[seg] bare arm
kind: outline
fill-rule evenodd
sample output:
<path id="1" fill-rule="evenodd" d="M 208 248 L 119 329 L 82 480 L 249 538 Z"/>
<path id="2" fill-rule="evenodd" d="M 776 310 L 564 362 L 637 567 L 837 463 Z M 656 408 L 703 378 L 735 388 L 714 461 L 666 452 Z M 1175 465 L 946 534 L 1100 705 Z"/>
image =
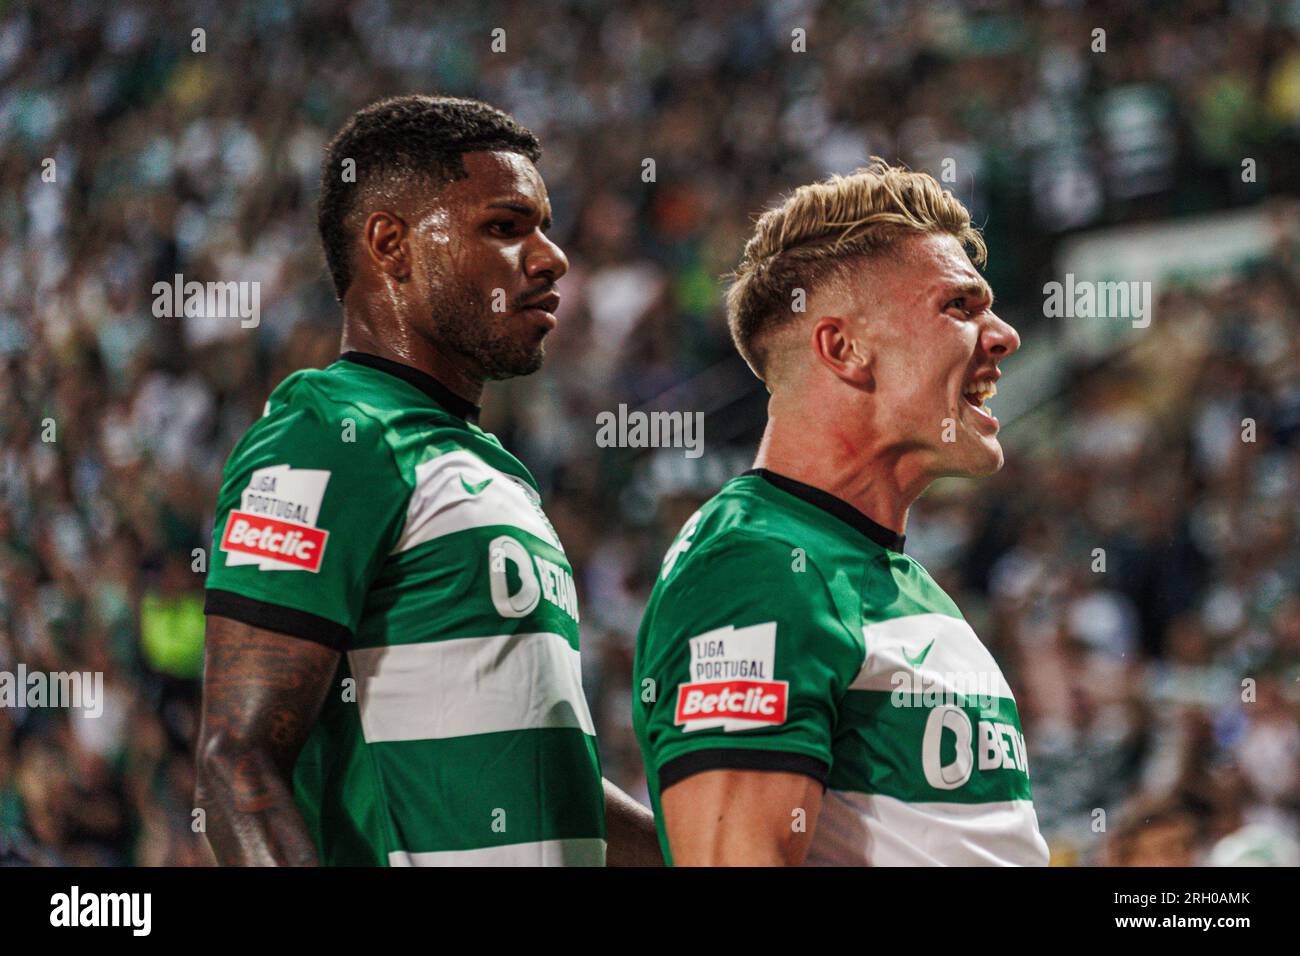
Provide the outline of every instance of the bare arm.
<path id="1" fill-rule="evenodd" d="M 292 770 L 310 729 L 318 715 L 337 671 L 339 652 L 314 643 L 211 615 L 207 620 L 202 721 L 197 750 L 197 804 L 207 812 L 207 836 L 218 862 L 223 865 L 317 865 L 316 851 L 292 796 Z"/>
<path id="2" fill-rule="evenodd" d="M 671 785 L 661 796 L 661 806 L 674 864 L 681 866 L 801 866 L 814 833 L 824 791 L 820 783 L 805 774 L 729 769 L 700 772 Z"/>
<path id="3" fill-rule="evenodd" d="M 607 865 L 612 867 L 635 866 L 662 866 L 663 862 L 652 813 L 609 781 L 604 779 L 605 809 L 607 832 Z"/>

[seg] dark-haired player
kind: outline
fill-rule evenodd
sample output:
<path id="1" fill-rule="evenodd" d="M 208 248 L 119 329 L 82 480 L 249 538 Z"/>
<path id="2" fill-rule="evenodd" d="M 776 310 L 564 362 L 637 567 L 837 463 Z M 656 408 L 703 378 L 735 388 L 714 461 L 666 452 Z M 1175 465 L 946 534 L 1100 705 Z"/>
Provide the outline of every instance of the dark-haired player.
<path id="1" fill-rule="evenodd" d="M 657 861 L 650 816 L 603 780 L 578 665 L 579 614 L 571 569 L 527 469 L 476 423 L 483 382 L 532 373 L 542 365 L 544 337 L 556 326 L 557 282 L 568 270 L 564 253 L 545 235 L 552 219 L 535 137 L 506 114 L 474 100 L 411 96 L 382 101 L 355 114 L 329 146 L 323 168 L 318 227 L 344 316 L 341 357 L 332 366 L 287 377 L 230 455 L 217 508 L 206 608 L 208 616 L 203 721 L 199 744 L 199 801 L 208 813 L 207 835 L 220 863 L 376 865 L 561 865 L 605 863 Z"/>

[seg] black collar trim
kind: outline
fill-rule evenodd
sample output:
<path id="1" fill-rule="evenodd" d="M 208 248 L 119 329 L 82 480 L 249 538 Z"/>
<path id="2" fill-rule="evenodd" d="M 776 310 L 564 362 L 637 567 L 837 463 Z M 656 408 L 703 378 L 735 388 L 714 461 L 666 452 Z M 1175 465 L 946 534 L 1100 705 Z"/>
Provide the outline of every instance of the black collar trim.
<path id="1" fill-rule="evenodd" d="M 479 406 L 456 394 L 435 378 L 422 370 L 372 354 L 355 351 L 350 351 L 340 355 L 340 360 L 348 361 L 379 370 L 399 378 L 420 389 L 433 398 L 448 412 L 471 423 L 477 424 L 481 410 Z"/>
<path id="2" fill-rule="evenodd" d="M 900 553 L 904 552 L 905 537 L 878 523 L 845 501 L 823 490 L 776 473 L 764 468 L 754 468 L 742 473 L 747 476 L 758 476 L 783 491 L 827 512 L 857 530 L 882 547 Z"/>

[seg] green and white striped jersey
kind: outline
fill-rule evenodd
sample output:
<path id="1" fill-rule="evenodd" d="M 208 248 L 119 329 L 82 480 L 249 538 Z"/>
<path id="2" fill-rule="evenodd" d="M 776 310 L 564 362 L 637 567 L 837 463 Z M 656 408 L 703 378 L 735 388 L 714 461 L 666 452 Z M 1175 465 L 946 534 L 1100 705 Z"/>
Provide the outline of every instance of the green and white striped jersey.
<path id="1" fill-rule="evenodd" d="M 421 371 L 374 356 L 350 352 L 326 369 L 296 372 L 273 392 L 264 415 L 240 440 L 227 463 L 216 515 L 206 611 L 341 649 L 339 680 L 294 769 L 295 797 L 326 865 L 602 865 L 605 857 L 603 790 L 593 725 L 580 682 L 578 608 L 570 565 L 525 467 L 475 424 L 478 409 Z"/>
<path id="2" fill-rule="evenodd" d="M 949 598 L 918 563 L 902 553 L 903 538 L 823 491 L 759 468 L 733 480 L 689 519 L 665 558 L 639 632 L 634 667 L 637 693 L 634 718 L 666 860 L 671 858 L 659 811 L 662 790 L 699 771 L 730 768 L 795 772 L 812 776 L 827 787 L 807 860 L 812 865 L 1045 865 L 1049 859 L 1032 804 L 1025 747 L 1015 700 L 996 662 Z"/>

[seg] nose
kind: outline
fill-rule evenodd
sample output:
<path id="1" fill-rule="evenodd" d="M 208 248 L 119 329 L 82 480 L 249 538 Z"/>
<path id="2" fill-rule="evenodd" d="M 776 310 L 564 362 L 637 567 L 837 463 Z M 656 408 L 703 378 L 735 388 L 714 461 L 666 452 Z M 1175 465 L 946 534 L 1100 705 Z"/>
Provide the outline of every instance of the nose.
<path id="1" fill-rule="evenodd" d="M 1016 330 L 1008 323 L 990 311 L 990 320 L 985 327 L 981 337 L 984 349 L 990 354 L 999 359 L 1004 358 L 1017 351 L 1020 346 L 1020 338 Z"/>
<path id="2" fill-rule="evenodd" d="M 535 233 L 536 239 L 525 254 L 524 271 L 529 279 L 540 279 L 554 283 L 568 271 L 568 260 L 562 249 L 540 230 Z"/>

